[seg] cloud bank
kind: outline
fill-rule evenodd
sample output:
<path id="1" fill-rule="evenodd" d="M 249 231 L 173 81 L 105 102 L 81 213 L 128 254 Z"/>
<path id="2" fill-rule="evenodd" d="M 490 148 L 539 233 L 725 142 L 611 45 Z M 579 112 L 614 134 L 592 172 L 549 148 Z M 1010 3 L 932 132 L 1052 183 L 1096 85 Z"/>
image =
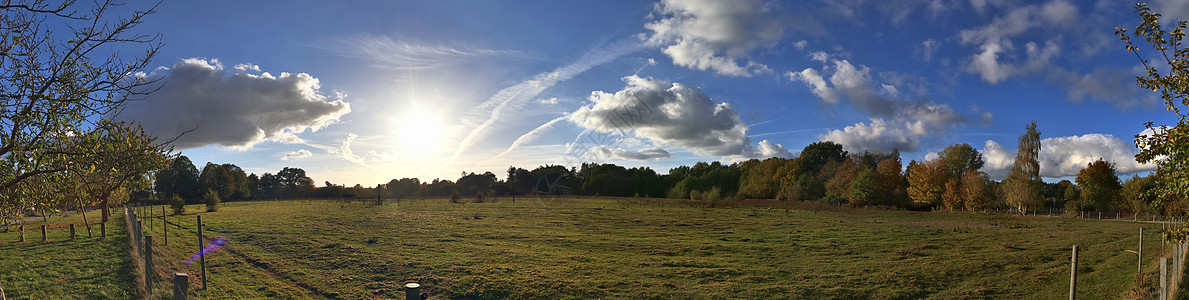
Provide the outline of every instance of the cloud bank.
<path id="1" fill-rule="evenodd" d="M 1156 166 L 1152 164 L 1140 164 L 1135 161 L 1136 149 L 1130 141 L 1125 141 L 1108 134 L 1084 134 L 1086 135 L 1045 138 L 1041 140 L 1041 150 L 1039 154 L 1040 172 L 1041 177 L 1055 178 L 1070 176 L 1075 176 L 1090 163 L 1099 159 L 1114 163 L 1120 175 L 1150 171 L 1155 170 Z M 1001 179 L 1005 178 L 1014 163 L 1015 152 L 1009 152 L 996 142 L 988 140 L 985 145 L 982 153 L 986 162 L 983 171 L 988 173 L 992 178 Z"/>
<path id="2" fill-rule="evenodd" d="M 778 156 L 792 156 L 782 146 L 766 141 L 753 146 L 746 134 L 747 125 L 742 122 L 737 112 L 727 103 L 715 103 L 698 88 L 670 82 L 635 76 L 623 77 L 627 84 L 626 88 L 613 94 L 595 90 L 588 99 L 593 103 L 580 108 L 570 115 L 570 121 L 583 128 L 606 133 L 618 133 L 624 136 L 645 138 L 667 146 L 681 147 L 699 155 L 761 157 L 767 155 Z"/>
<path id="3" fill-rule="evenodd" d="M 832 130 L 820 136 L 820 140 L 828 140 L 842 144 L 847 151 L 856 152 L 868 151 L 877 152 L 889 152 L 895 149 L 907 152 L 920 150 L 920 139 L 945 132 L 959 124 L 973 123 L 970 119 L 955 112 L 950 106 L 926 100 L 912 100 L 898 99 L 900 92 L 895 85 L 881 83 L 877 89 L 869 67 L 855 65 L 846 60 L 830 59 L 824 56 L 819 61 L 828 62 L 820 71 L 812 68 L 785 74 L 790 80 L 803 82 L 826 104 L 838 103 L 843 99 L 847 99 L 852 107 L 871 116 L 867 122 L 859 122 L 839 130 Z M 983 114 L 984 122 L 991 122 L 991 115 Z"/>
<path id="4" fill-rule="evenodd" d="M 169 68 L 160 68 L 152 74 L 144 75 L 150 78 L 165 77 L 163 86 L 144 100 L 129 104 L 116 118 L 140 121 L 146 130 L 166 139 L 194 129 L 174 141 L 174 146 L 183 149 L 214 145 L 248 148 L 262 141 L 276 141 L 290 143 L 302 142 L 297 135 L 308 130 L 313 132 L 339 121 L 340 117 L 350 112 L 350 105 L 342 100 L 343 95 L 328 96 L 321 93 L 318 79 L 306 73 L 280 73 L 277 77 L 267 72 L 258 75 L 226 71 L 217 59 L 190 58 L 179 61 Z M 235 67 L 244 71 L 260 69 L 256 65 L 244 64 Z"/>
<path id="5" fill-rule="evenodd" d="M 711 70 L 722 75 L 748 77 L 770 71 L 767 66 L 749 59 L 749 54 L 758 48 L 771 46 L 779 40 L 782 34 L 781 25 L 764 7 L 760 0 L 727 1 L 709 0 L 665 0 L 657 4 L 656 12 L 661 18 L 644 26 L 653 34 L 646 37 L 646 44 L 655 47 L 661 47 L 662 51 L 672 59 L 675 65 L 701 70 Z"/>

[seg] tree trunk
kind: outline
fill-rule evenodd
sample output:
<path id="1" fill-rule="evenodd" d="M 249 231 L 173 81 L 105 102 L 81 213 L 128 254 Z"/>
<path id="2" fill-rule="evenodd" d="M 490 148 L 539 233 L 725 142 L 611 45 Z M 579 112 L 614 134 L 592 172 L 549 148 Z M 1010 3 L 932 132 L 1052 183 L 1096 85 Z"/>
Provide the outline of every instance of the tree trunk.
<path id="1" fill-rule="evenodd" d="M 82 215 L 84 220 L 84 224 L 87 229 L 89 237 L 93 237 L 92 230 L 85 213 L 85 206 L 82 201 L 83 200 L 79 199 L 80 207 L 80 212 Z"/>
<path id="2" fill-rule="evenodd" d="M 104 197 L 100 202 L 102 213 L 102 221 L 103 223 L 107 223 L 109 219 L 110 214 L 108 202 L 108 197 Z"/>

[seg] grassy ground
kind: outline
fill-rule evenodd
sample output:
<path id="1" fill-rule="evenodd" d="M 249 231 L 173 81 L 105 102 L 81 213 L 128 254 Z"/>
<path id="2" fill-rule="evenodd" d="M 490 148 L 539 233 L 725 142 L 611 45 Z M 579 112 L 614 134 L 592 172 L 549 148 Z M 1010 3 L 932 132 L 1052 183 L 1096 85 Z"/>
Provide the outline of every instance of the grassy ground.
<path id="1" fill-rule="evenodd" d="M 1088 299 L 1135 297 L 1135 253 L 1139 226 L 1145 226 L 1145 261 L 1154 261 L 1159 248 L 1159 224 L 1041 217 L 1024 217 L 999 214 L 893 212 L 878 210 L 792 210 L 739 207 L 721 208 L 620 199 L 522 199 L 515 204 L 503 198 L 500 202 L 454 204 L 443 200 L 419 200 L 379 206 L 318 201 L 229 202 L 218 212 L 206 213 L 201 206 L 188 206 L 186 215 L 169 217 L 169 246 L 158 245 L 158 274 L 191 273 L 192 287 L 200 287 L 198 263 L 181 264 L 198 250 L 194 215 L 202 215 L 208 239 L 223 237 L 228 244 L 206 257 L 209 289 L 194 292 L 207 298 L 250 297 L 287 298 L 401 298 L 401 284 L 416 280 L 433 299 L 618 298 L 657 299 L 729 297 L 734 298 L 1024 298 L 1047 299 L 1067 297 L 1070 245 L 1080 245 L 1079 296 Z M 154 297 L 167 297 L 170 285 L 163 283 L 154 291 Z M 1156 264 L 1144 262 L 1145 274 L 1154 275 Z M 155 226 L 154 235 L 161 236 L 161 226 Z"/>
<path id="2" fill-rule="evenodd" d="M 132 262 L 128 255 L 127 231 L 123 221 L 122 213 L 113 210 L 113 216 L 107 226 L 108 239 L 100 240 L 99 224 L 92 224 L 93 237 L 88 237 L 81 214 L 72 214 L 59 217 L 51 217 L 47 223 L 40 220 L 28 222 L 25 226 L 26 242 L 19 242 L 19 232 L 15 230 L 0 232 L 0 282 L 8 299 L 132 299 L 134 295 Z M 90 222 L 96 222 L 100 217 L 96 210 L 86 213 Z M 42 242 L 40 227 L 47 224 L 48 242 Z M 70 241 L 69 224 L 76 224 L 76 239 Z"/>

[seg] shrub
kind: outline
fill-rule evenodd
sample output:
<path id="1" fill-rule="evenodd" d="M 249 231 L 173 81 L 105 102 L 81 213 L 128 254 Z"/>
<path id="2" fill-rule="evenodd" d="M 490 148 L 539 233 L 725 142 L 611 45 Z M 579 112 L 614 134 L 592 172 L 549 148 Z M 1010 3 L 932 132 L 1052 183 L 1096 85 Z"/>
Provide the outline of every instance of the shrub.
<path id="1" fill-rule="evenodd" d="M 169 203 L 173 211 L 173 215 L 180 215 L 184 213 L 185 209 L 185 201 L 179 196 L 175 194 L 169 198 Z"/>
<path id="2" fill-rule="evenodd" d="M 449 198 L 451 203 L 460 203 L 460 201 L 462 197 L 460 192 L 456 189 L 453 189 L 451 193 Z"/>
<path id="3" fill-rule="evenodd" d="M 717 206 L 722 199 L 721 194 L 721 189 L 716 186 L 701 195 L 704 200 L 708 201 L 708 207 L 713 207 Z"/>
<path id="4" fill-rule="evenodd" d="M 477 192 L 473 202 L 476 203 L 484 203 L 485 201 L 485 195 L 481 192 Z"/>
<path id="5" fill-rule="evenodd" d="M 207 212 L 216 212 L 221 201 L 217 193 L 217 192 L 208 189 L 207 193 L 204 196 L 204 201 L 207 208 Z"/>

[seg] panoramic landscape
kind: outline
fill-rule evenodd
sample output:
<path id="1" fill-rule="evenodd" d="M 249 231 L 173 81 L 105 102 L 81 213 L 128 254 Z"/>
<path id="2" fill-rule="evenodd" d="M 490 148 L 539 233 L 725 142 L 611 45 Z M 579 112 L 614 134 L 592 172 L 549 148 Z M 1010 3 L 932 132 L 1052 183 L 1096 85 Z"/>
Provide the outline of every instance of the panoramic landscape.
<path id="1" fill-rule="evenodd" d="M 1189 232 L 1189 51 L 1183 43 L 1189 4 L 1183 1 L 812 1 L 712 0 L 592 1 L 130 2 L 29 0 L 0 2 L 0 223 L 0 299 L 1055 299 L 1181 299 Z"/>

